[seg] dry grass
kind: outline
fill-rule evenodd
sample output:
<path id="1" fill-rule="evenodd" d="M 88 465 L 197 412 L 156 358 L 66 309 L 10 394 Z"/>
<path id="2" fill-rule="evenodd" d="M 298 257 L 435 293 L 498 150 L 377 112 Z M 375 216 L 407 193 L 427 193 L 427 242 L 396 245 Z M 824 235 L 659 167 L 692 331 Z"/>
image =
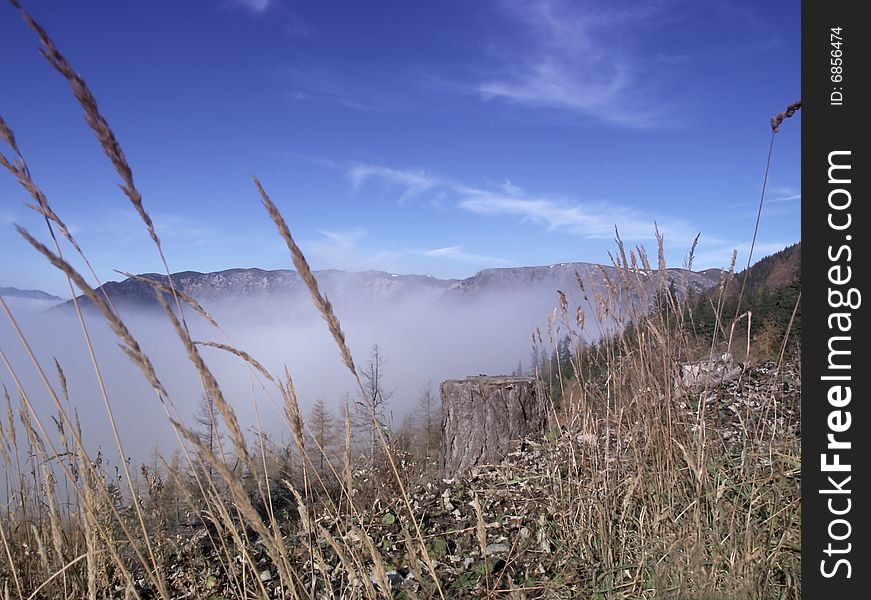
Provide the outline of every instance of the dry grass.
<path id="1" fill-rule="evenodd" d="M 20 234 L 96 307 L 156 392 L 155 409 L 164 410 L 179 439 L 179 452 L 135 477 L 123 460 L 121 473 L 106 472 L 101 455 L 89 454 L 75 413 L 70 412 L 64 373 L 58 364 L 53 378 L 31 351 L 7 304 L 0 301 L 55 407 L 52 425 L 44 422 L 1 348 L 0 357 L 16 388 L 4 391 L 5 419 L 0 425 L 0 454 L 4 467 L 7 504 L 0 514 L 0 598 L 382 598 L 386 597 L 777 598 L 799 598 L 799 437 L 785 415 L 797 400 L 773 385 L 753 410 L 733 410 L 738 434 L 727 438 L 720 427 L 716 389 L 688 390 L 674 385 L 674 368 L 678 361 L 721 353 L 731 321 L 718 328 L 725 334 L 703 343 L 687 333 L 686 282 L 669 286 L 661 242 L 656 270 L 641 247 L 627 252 L 619 238 L 608 293 L 594 299 L 594 315 L 569 312 L 570 289 L 560 292 L 547 335 L 552 348 L 566 336 L 574 344 L 569 373 L 543 374 L 558 384 L 550 398 L 554 429 L 540 462 L 513 467 L 516 477 L 537 482 L 516 496 L 537 519 L 533 530 L 506 538 L 508 561 L 490 562 L 488 547 L 502 518 L 497 494 L 474 490 L 470 526 L 459 531 L 442 526 L 417 504 L 413 461 L 376 429 L 386 464 L 377 472 L 359 470 L 352 459 L 351 419 L 345 406 L 341 465 L 315 466 L 325 449 L 314 450 L 288 371 L 270 374 L 253 356 L 230 343 L 193 341 L 183 318 L 186 306 L 218 326 L 194 299 L 154 281 L 155 293 L 228 433 L 233 448 L 210 448 L 175 410 L 173 400 L 91 270 L 93 285 L 66 260 L 53 228 L 84 258 L 84 253 L 32 178 L 9 125 L 0 119 L 0 134 L 14 158 L 0 154 L 0 162 L 36 202 L 32 208 L 44 216 L 55 247 L 51 250 L 21 228 Z M 274 448 L 262 433 L 245 437 L 234 410 L 198 350 L 203 344 L 231 353 L 249 367 L 252 376 L 282 399 L 295 448 Z M 23 18 L 38 35 L 49 63 L 68 81 L 104 151 L 122 179 L 121 189 L 143 221 L 169 274 L 157 234 L 121 148 L 88 89 L 44 31 L 20 6 Z M 256 189 L 337 345 L 341 359 L 365 392 L 339 322 L 275 203 L 256 179 Z M 484 568 L 459 575 L 435 540 L 452 537 L 473 540 L 464 551 Z M 588 368 L 591 356 L 580 332 L 589 321 L 613 336 L 597 350 L 595 371 Z M 782 380 L 785 343 L 765 342 L 782 350 L 770 383 Z M 394 568 L 416 585 L 396 588 Z M 105 408 L 114 427 L 111 398 L 101 385 Z M 90 352 L 90 339 L 78 302 L 75 307 Z M 593 288 L 579 279 L 579 295 Z M 122 439 L 115 434 L 118 453 L 124 456 Z M 615 334 L 631 323 L 631 336 Z M 533 343 L 544 344 L 540 331 Z"/>
<path id="2" fill-rule="evenodd" d="M 725 391 L 714 382 L 701 389 L 687 389 L 675 381 L 673 368 L 683 360 L 712 359 L 727 349 L 725 340 L 702 346 L 699 339 L 687 333 L 691 316 L 684 304 L 685 290 L 660 287 L 656 296 L 636 282 L 639 269 L 632 267 L 618 241 L 619 256 L 615 261 L 622 289 L 636 289 L 640 301 L 631 306 L 624 325 L 632 325 L 629 335 L 621 335 L 592 354 L 579 345 L 573 355 L 573 370 L 581 376 L 562 392 L 563 435 L 585 441 L 570 448 L 565 464 L 554 466 L 553 497 L 562 497 L 557 504 L 563 543 L 586 564 L 596 565 L 597 589 L 607 597 L 651 597 L 672 589 L 691 596 L 718 593 L 731 597 L 798 598 L 800 575 L 800 438 L 798 432 L 798 392 L 784 393 L 780 386 L 786 366 L 783 351 L 776 362 L 767 364 L 761 392 L 755 392 L 754 407 L 730 408 L 728 403 L 749 385 L 749 380 Z M 568 321 L 561 324 L 572 340 L 581 340 Z M 592 372 L 583 361 L 598 362 L 601 369 Z M 646 309 L 657 302 L 664 309 L 650 314 Z M 788 412 L 796 417 L 777 418 L 776 411 Z M 653 270 L 641 268 L 645 278 L 654 276 Z M 735 422 L 735 427 L 723 427 L 724 418 Z M 798 368 L 794 356 L 788 368 Z"/>

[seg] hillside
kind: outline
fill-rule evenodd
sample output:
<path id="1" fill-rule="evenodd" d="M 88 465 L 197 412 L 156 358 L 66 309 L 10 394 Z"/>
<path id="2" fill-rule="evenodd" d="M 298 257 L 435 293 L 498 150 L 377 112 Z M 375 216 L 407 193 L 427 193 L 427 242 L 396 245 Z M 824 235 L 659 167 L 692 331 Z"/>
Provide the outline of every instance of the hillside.
<path id="1" fill-rule="evenodd" d="M 801 242 L 798 242 L 780 251 L 761 259 L 745 270 L 735 275 L 728 288 L 731 294 L 739 293 L 745 275 L 747 278 L 745 289 L 745 294 L 751 296 L 763 290 L 771 292 L 782 288 L 800 286 L 801 280 Z"/>
<path id="2" fill-rule="evenodd" d="M 799 242 L 762 259 L 747 269 L 736 274 L 728 280 L 722 300 L 721 314 L 728 330 L 734 318 L 738 318 L 734 335 L 746 339 L 748 314 L 751 328 L 750 337 L 764 357 L 775 358 L 780 351 L 784 337 L 789 330 L 790 338 L 787 350 L 796 351 L 800 336 L 802 315 L 799 301 L 801 290 L 801 243 Z M 693 331 L 704 338 L 709 338 L 714 332 L 716 321 L 716 306 L 720 302 L 718 288 L 709 288 L 688 305 L 692 313 L 691 323 Z"/>

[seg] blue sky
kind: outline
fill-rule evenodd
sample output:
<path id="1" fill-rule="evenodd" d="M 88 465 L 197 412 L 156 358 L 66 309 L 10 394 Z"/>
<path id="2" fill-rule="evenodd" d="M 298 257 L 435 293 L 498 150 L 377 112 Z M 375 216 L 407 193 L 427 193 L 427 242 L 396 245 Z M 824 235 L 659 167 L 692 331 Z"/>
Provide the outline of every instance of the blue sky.
<path id="1" fill-rule="evenodd" d="M 279 206 L 313 267 L 466 277 L 483 268 L 576 261 L 607 262 L 616 224 L 627 244 L 643 244 L 655 256 L 654 220 L 664 233 L 669 264 L 679 267 L 695 233 L 701 233 L 695 268 L 723 266 L 737 247 L 742 265 L 752 236 L 770 135 L 769 118 L 800 97 L 799 2 L 712 1 L 594 2 L 542 0 L 340 2 L 324 0 L 191 0 L 168 2 L 25 2 L 91 88 L 124 148 L 174 270 L 208 271 L 236 267 L 289 268 L 291 259 L 260 204 L 250 176 L 258 176 Z M 112 271 L 160 272 L 160 262 L 66 85 L 36 50 L 37 40 L 7 2 L 0 6 L 0 112 L 15 132 L 33 175 L 105 279 L 120 278 Z M 800 239 L 800 112 L 777 133 L 767 198 L 755 254 L 758 258 Z M 45 238 L 45 226 L 23 206 L 27 198 L 6 172 L 0 173 L 0 284 L 64 293 L 66 284 L 13 230 L 16 222 Z"/>

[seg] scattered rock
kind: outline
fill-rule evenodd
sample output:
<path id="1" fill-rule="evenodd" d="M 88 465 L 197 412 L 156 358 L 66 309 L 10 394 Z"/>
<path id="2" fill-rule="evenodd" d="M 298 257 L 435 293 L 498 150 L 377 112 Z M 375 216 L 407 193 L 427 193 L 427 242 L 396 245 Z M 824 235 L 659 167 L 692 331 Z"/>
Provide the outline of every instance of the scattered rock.
<path id="1" fill-rule="evenodd" d="M 492 544 L 488 544 L 485 549 L 485 554 L 489 555 L 497 553 L 502 553 L 507 552 L 511 549 L 506 544 L 498 543 L 494 543 Z"/>

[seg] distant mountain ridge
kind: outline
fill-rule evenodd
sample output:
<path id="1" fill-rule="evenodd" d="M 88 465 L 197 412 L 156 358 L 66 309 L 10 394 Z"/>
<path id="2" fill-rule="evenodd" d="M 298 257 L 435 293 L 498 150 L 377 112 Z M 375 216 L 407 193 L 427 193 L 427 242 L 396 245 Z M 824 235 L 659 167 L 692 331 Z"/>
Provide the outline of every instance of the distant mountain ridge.
<path id="1" fill-rule="evenodd" d="M 555 302 L 557 289 L 570 294 L 578 291 L 578 278 L 597 286 L 607 287 L 606 279 L 617 281 L 619 277 L 615 267 L 581 262 L 572 262 L 543 266 L 485 269 L 466 279 L 440 279 L 432 276 L 396 274 L 380 271 L 347 272 L 336 270 L 323 270 L 314 272 L 320 288 L 331 300 L 353 302 L 365 300 L 382 303 L 423 295 L 433 298 L 464 300 L 488 293 L 523 292 Z M 211 273 L 188 271 L 174 273 L 171 278 L 175 287 L 202 302 L 236 299 L 278 298 L 289 301 L 308 300 L 309 291 L 296 270 L 266 270 L 255 268 L 235 268 Z M 115 304 L 137 307 L 156 306 L 155 293 L 150 285 L 138 279 L 129 278 L 119 282 L 107 282 L 101 287 Z M 694 291 L 701 291 L 719 283 L 719 273 L 694 272 L 681 269 L 667 269 L 667 278 L 675 283 L 683 281 Z M 150 273 L 140 276 L 167 285 L 166 275 Z"/>
<path id="2" fill-rule="evenodd" d="M 35 300 L 53 302 L 63 302 L 64 299 L 40 290 L 24 290 L 13 287 L 0 287 L 0 295 L 9 298 L 19 298 L 31 300 Z"/>
<path id="3" fill-rule="evenodd" d="M 308 289 L 296 270 L 267 270 L 256 268 L 234 268 L 221 271 L 205 273 L 193 271 L 185 271 L 172 274 L 172 281 L 175 288 L 202 301 L 219 300 L 233 298 L 270 297 L 293 297 L 307 295 Z M 397 296 L 411 289 L 443 290 L 449 287 L 455 280 L 443 280 L 428 276 L 392 274 L 380 271 L 348 272 L 333 270 L 315 271 L 316 279 L 324 290 L 332 295 L 355 290 L 365 290 L 370 297 L 384 299 Z M 152 287 L 140 279 L 129 278 L 119 282 L 107 282 L 101 287 L 115 303 L 138 305 L 155 305 L 155 296 Z M 147 273 L 139 276 L 168 286 L 168 277 L 164 274 Z"/>

